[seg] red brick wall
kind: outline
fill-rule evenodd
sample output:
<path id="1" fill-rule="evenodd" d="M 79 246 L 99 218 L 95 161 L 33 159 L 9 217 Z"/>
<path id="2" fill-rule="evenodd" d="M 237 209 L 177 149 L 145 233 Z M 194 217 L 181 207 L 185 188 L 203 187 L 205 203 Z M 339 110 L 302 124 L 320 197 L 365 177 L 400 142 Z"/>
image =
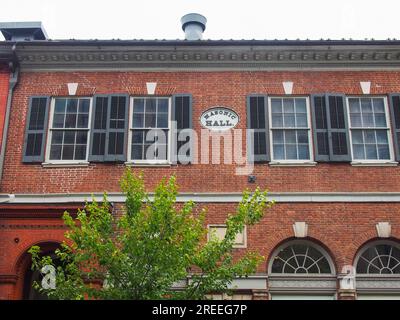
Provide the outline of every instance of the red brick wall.
<path id="1" fill-rule="evenodd" d="M 259 266 L 258 272 L 266 273 L 272 252 L 283 242 L 293 238 L 292 224 L 297 221 L 304 221 L 308 223 L 308 231 L 309 239 L 321 245 L 329 252 L 339 274 L 344 265 L 352 264 L 355 256 L 362 245 L 376 237 L 375 223 L 382 221 L 391 221 L 393 239 L 400 239 L 400 209 L 398 204 L 392 203 L 379 204 L 375 203 L 301 203 L 282 204 L 278 203 L 267 211 L 266 215 L 260 223 L 247 229 L 248 246 L 246 250 L 257 251 L 265 257 L 263 261 Z M 15 275 L 19 277 L 11 294 L 7 283 L 2 283 L 0 278 L 0 299 L 9 294 L 16 298 L 20 298 L 22 294 L 22 284 L 25 265 L 24 260 L 27 249 L 34 244 L 46 242 L 62 242 L 64 231 L 61 218 L 57 217 L 40 219 L 12 218 L 0 219 L 0 275 Z M 234 212 L 236 204 L 203 204 L 208 210 L 207 223 L 223 223 L 228 213 Z M 246 249 L 234 249 L 239 257 Z M 117 204 L 115 209 L 120 209 L 121 205 Z M 19 242 L 14 242 L 17 237 Z"/>
<path id="2" fill-rule="evenodd" d="M 241 116 L 238 128 L 246 129 L 246 95 L 252 93 L 267 93 L 273 95 L 283 95 L 282 81 L 294 81 L 293 94 L 306 94 L 326 92 L 336 92 L 348 94 L 361 94 L 360 81 L 371 81 L 371 93 L 383 95 L 394 92 L 400 92 L 400 72 L 337 72 L 180 72 L 148 73 L 130 72 L 84 72 L 32 73 L 22 72 L 13 100 L 10 128 L 1 192 L 6 193 L 38 193 L 119 191 L 118 180 L 124 169 L 125 165 L 107 164 L 92 164 L 85 168 L 44 168 L 39 164 L 22 164 L 22 148 L 29 95 L 67 95 L 67 82 L 79 82 L 78 95 L 90 95 L 94 93 L 118 93 L 127 92 L 133 95 L 146 94 L 146 82 L 158 82 L 156 94 L 192 93 L 194 101 L 193 125 L 198 132 L 201 128 L 198 119 L 203 111 L 211 106 L 220 105 L 231 107 Z M 315 167 L 271 167 L 265 164 L 256 165 L 254 173 L 257 177 L 257 184 L 275 191 L 400 191 L 399 167 L 355 167 L 346 164 L 319 164 Z M 206 165 L 198 164 L 186 166 L 173 166 L 169 168 L 156 168 L 136 169 L 145 171 L 149 188 L 152 188 L 159 177 L 176 173 L 182 191 L 191 191 L 206 192 L 241 191 L 245 188 L 255 186 L 247 183 L 247 176 L 235 176 L 236 165 Z"/>
<path id="3" fill-rule="evenodd" d="M 1 145 L 3 133 L 4 124 L 6 107 L 8 94 L 9 86 L 9 76 L 10 74 L 8 68 L 5 66 L 0 65 L 0 147 L 1 149 Z"/>

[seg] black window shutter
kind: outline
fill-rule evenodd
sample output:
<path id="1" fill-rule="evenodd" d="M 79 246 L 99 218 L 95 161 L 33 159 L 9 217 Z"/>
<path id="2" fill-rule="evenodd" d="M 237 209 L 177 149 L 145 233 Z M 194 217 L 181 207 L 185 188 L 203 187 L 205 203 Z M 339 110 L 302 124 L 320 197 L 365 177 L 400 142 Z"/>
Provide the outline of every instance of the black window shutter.
<path id="1" fill-rule="evenodd" d="M 105 160 L 106 142 L 107 131 L 108 115 L 108 107 L 110 98 L 106 95 L 95 95 L 94 98 L 92 115 L 91 132 L 89 159 L 89 161 L 95 161 L 102 162 Z"/>
<path id="2" fill-rule="evenodd" d="M 92 116 L 91 133 L 90 146 L 89 161 L 98 162 L 105 162 L 126 161 L 127 155 L 127 142 L 129 98 L 128 95 L 96 95 L 94 99 Z"/>
<path id="3" fill-rule="evenodd" d="M 48 125 L 49 107 L 50 97 L 46 96 L 35 96 L 30 98 L 29 103 L 28 114 L 26 120 L 26 126 L 23 150 L 23 162 L 28 163 L 43 162 L 44 158 L 46 141 L 46 136 Z"/>
<path id="4" fill-rule="evenodd" d="M 394 143 L 395 147 L 396 161 L 400 161 L 400 94 L 391 94 L 390 97 L 390 104 L 389 102 L 391 117 L 393 131 Z"/>
<path id="5" fill-rule="evenodd" d="M 315 150 L 315 161 L 325 162 L 329 161 L 330 157 L 329 154 L 328 123 L 326 103 L 326 99 L 325 95 L 312 95 L 311 99 L 311 103 L 313 124 L 314 130 L 313 130 Z"/>
<path id="6" fill-rule="evenodd" d="M 265 162 L 270 161 L 269 133 L 268 110 L 268 100 L 266 95 L 249 95 L 247 98 L 247 129 L 251 129 L 247 135 L 247 153 L 249 161 L 260 162 Z"/>
<path id="7" fill-rule="evenodd" d="M 108 101 L 107 131 L 106 140 L 105 157 L 105 161 L 120 161 L 125 162 L 127 159 L 127 143 L 128 119 L 129 97 L 126 95 L 110 95 Z"/>
<path id="8" fill-rule="evenodd" d="M 171 162 L 174 164 L 178 163 L 187 164 L 193 162 L 193 155 L 194 151 L 192 131 L 193 126 L 192 121 L 192 106 L 193 102 L 192 95 L 188 94 L 177 94 L 172 96 L 172 111 L 171 117 L 177 133 L 172 136 L 172 140 L 170 144 L 171 156 Z"/>
<path id="9" fill-rule="evenodd" d="M 312 95 L 311 100 L 312 113 L 314 132 L 315 160 L 321 162 L 346 162 L 351 161 L 347 117 L 346 105 L 344 95 L 336 94 L 321 94 L 319 95 Z"/>
<path id="10" fill-rule="evenodd" d="M 328 133 L 330 152 L 330 161 L 339 162 L 347 162 L 351 161 L 349 135 L 346 104 L 344 95 L 337 94 L 333 95 L 328 94 L 326 97 L 329 112 L 327 112 L 328 120 Z"/>

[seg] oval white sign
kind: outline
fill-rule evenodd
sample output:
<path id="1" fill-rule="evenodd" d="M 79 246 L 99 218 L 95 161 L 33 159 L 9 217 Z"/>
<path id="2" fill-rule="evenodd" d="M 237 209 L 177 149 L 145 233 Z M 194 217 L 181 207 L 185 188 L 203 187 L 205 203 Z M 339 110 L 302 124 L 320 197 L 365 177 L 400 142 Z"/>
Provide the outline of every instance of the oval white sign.
<path id="1" fill-rule="evenodd" d="M 239 118 L 238 114 L 234 111 L 228 108 L 217 106 L 219 107 L 213 107 L 203 112 L 200 118 L 201 125 L 206 128 L 213 131 L 222 131 L 231 129 L 235 127 L 239 122 Z"/>

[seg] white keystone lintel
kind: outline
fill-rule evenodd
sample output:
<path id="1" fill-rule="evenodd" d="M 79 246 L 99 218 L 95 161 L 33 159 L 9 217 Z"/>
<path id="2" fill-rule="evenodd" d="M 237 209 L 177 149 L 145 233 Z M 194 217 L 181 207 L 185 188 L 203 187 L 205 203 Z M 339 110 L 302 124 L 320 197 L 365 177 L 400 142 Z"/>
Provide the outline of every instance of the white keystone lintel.
<path id="1" fill-rule="evenodd" d="M 68 91 L 69 95 L 72 95 L 70 96 L 76 95 L 77 90 L 78 86 L 78 83 L 67 83 Z"/>
<path id="2" fill-rule="evenodd" d="M 269 199 L 277 202 L 286 203 L 313 203 L 346 202 L 367 203 L 400 202 L 400 192 L 363 192 L 343 193 L 335 192 L 329 193 L 319 192 L 288 192 L 276 193 L 270 192 Z M 26 204 L 35 203 L 39 204 L 48 203 L 76 203 L 85 202 L 85 200 L 92 200 L 92 194 L 97 201 L 101 201 L 104 194 L 97 192 L 89 193 L 47 194 L 0 194 L 0 203 Z M 177 202 L 186 202 L 190 200 L 200 203 L 237 203 L 241 201 L 242 197 L 242 193 L 180 193 L 177 197 Z M 124 202 L 126 198 L 122 193 L 107 193 L 109 202 Z"/>
<path id="3" fill-rule="evenodd" d="M 157 84 L 156 82 L 147 82 L 146 85 L 147 89 L 147 93 L 150 95 L 154 95 L 155 93 L 156 88 Z"/>
<path id="4" fill-rule="evenodd" d="M 288 82 L 282 82 L 282 83 L 284 90 L 285 94 L 289 95 L 292 94 L 293 88 L 293 82 L 292 82 L 286 81 Z"/>
<path id="5" fill-rule="evenodd" d="M 391 235 L 391 224 L 388 222 L 379 222 L 376 224 L 376 228 L 378 237 L 383 238 L 389 238 Z"/>
<path id="6" fill-rule="evenodd" d="M 370 94 L 370 92 L 371 82 L 369 81 L 365 82 L 360 82 L 360 84 L 362 91 L 363 94 Z"/>

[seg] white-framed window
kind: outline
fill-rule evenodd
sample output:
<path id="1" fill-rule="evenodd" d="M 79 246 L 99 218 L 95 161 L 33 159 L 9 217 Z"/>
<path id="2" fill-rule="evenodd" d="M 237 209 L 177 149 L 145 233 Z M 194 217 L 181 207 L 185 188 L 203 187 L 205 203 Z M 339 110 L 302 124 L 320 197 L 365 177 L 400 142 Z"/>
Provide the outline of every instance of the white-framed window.
<path id="1" fill-rule="evenodd" d="M 366 246 L 360 251 L 356 260 L 356 270 L 357 274 L 364 275 L 400 275 L 400 246 L 394 242 L 386 241 L 376 241 Z"/>
<path id="2" fill-rule="evenodd" d="M 226 230 L 227 228 L 225 224 L 211 224 L 209 225 L 208 226 L 208 231 L 207 238 L 208 242 L 213 237 L 221 241 L 225 238 Z M 247 246 L 247 235 L 246 226 L 245 226 L 242 232 L 237 233 L 235 238 L 233 247 L 236 248 L 246 248 Z"/>
<path id="3" fill-rule="evenodd" d="M 269 105 L 270 139 L 272 162 L 283 162 L 294 163 L 311 162 L 313 158 L 311 142 L 310 112 L 309 101 L 307 97 L 269 97 Z"/>
<path id="4" fill-rule="evenodd" d="M 328 254 L 320 247 L 308 241 L 292 241 L 283 246 L 276 251 L 272 258 L 270 269 L 270 274 L 334 274 L 334 269 L 333 264 Z"/>
<path id="5" fill-rule="evenodd" d="M 349 123 L 352 158 L 354 162 L 387 162 L 394 161 L 393 147 L 392 138 L 390 132 L 390 122 L 387 101 L 386 97 L 347 97 Z"/>
<path id="6" fill-rule="evenodd" d="M 89 150 L 90 126 L 91 121 L 92 99 L 88 97 L 54 97 L 51 102 L 49 129 L 46 152 L 46 162 L 51 163 L 76 163 L 87 162 Z"/>
<path id="7" fill-rule="evenodd" d="M 128 162 L 148 164 L 169 163 L 170 159 L 170 150 L 171 108 L 171 97 L 132 97 L 130 105 L 129 137 Z"/>

